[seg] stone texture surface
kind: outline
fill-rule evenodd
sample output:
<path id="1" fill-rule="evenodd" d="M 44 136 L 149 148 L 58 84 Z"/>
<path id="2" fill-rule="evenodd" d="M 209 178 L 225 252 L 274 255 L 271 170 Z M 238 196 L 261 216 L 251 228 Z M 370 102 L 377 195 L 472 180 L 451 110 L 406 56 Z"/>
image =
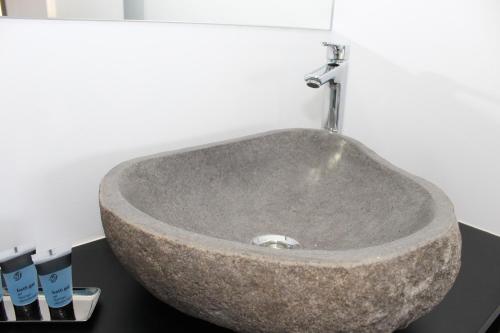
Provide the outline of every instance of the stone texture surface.
<path id="1" fill-rule="evenodd" d="M 240 332 L 390 332 L 405 326 L 428 311 L 440 301 L 452 285 L 459 270 L 461 241 L 452 205 L 444 194 L 434 186 L 393 166 L 353 139 L 319 130 L 296 129 L 271 132 L 222 143 L 140 158 L 120 164 L 103 179 L 100 191 L 101 214 L 106 235 L 117 257 L 142 285 L 157 297 L 186 313 Z M 248 243 L 255 236 L 270 233 L 285 234 L 302 243 L 303 249 L 277 250 L 253 246 Z"/>

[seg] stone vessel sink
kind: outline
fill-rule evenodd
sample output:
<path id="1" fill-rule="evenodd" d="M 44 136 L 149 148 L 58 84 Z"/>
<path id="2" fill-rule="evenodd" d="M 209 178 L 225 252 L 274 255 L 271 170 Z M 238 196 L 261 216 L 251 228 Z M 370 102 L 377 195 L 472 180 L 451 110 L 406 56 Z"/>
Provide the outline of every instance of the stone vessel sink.
<path id="1" fill-rule="evenodd" d="M 452 204 L 443 192 L 428 182 L 395 167 L 355 140 L 322 130 L 292 129 L 265 133 L 230 141 L 134 159 L 118 165 L 105 176 L 100 187 L 100 201 L 102 220 L 106 236 L 117 258 L 135 278 L 156 297 L 185 313 L 240 332 L 390 332 L 407 325 L 439 303 L 453 284 L 460 266 L 461 240 Z M 281 241 L 253 245 L 252 240 L 261 235 L 281 235 Z M 283 245 L 291 238 L 301 244 L 290 249 Z"/>

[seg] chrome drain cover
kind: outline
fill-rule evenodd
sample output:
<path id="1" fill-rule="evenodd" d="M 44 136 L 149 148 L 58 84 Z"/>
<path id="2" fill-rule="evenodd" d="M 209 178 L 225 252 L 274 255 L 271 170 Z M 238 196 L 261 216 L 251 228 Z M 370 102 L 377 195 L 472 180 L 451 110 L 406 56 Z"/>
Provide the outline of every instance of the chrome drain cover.
<path id="1" fill-rule="evenodd" d="M 294 239 L 290 237 L 282 235 L 270 234 L 262 235 L 256 237 L 252 239 L 251 244 L 263 247 L 266 247 L 276 249 L 296 249 L 301 247 L 300 243 Z"/>

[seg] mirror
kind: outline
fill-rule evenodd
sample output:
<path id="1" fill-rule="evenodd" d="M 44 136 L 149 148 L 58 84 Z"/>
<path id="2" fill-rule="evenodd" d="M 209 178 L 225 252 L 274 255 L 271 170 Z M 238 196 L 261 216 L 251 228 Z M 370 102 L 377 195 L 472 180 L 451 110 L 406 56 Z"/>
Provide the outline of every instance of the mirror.
<path id="1" fill-rule="evenodd" d="M 333 7 L 333 0 L 189 0 L 0 0 L 0 13 L 2 17 L 45 19 L 90 20 L 146 21 L 220 24 L 257 26 L 285 27 L 330 30 L 331 22 Z"/>

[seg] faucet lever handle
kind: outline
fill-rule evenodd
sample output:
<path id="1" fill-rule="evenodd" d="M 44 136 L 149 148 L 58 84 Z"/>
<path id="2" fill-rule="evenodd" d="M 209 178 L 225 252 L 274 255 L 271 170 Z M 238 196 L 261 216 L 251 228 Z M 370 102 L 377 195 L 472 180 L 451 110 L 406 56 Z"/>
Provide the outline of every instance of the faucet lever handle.
<path id="1" fill-rule="evenodd" d="M 330 62 L 336 62 L 345 60 L 346 56 L 346 47 L 345 45 L 337 44 L 330 42 L 323 42 L 322 45 L 326 47 L 327 47 L 328 50 L 327 57 Z"/>

